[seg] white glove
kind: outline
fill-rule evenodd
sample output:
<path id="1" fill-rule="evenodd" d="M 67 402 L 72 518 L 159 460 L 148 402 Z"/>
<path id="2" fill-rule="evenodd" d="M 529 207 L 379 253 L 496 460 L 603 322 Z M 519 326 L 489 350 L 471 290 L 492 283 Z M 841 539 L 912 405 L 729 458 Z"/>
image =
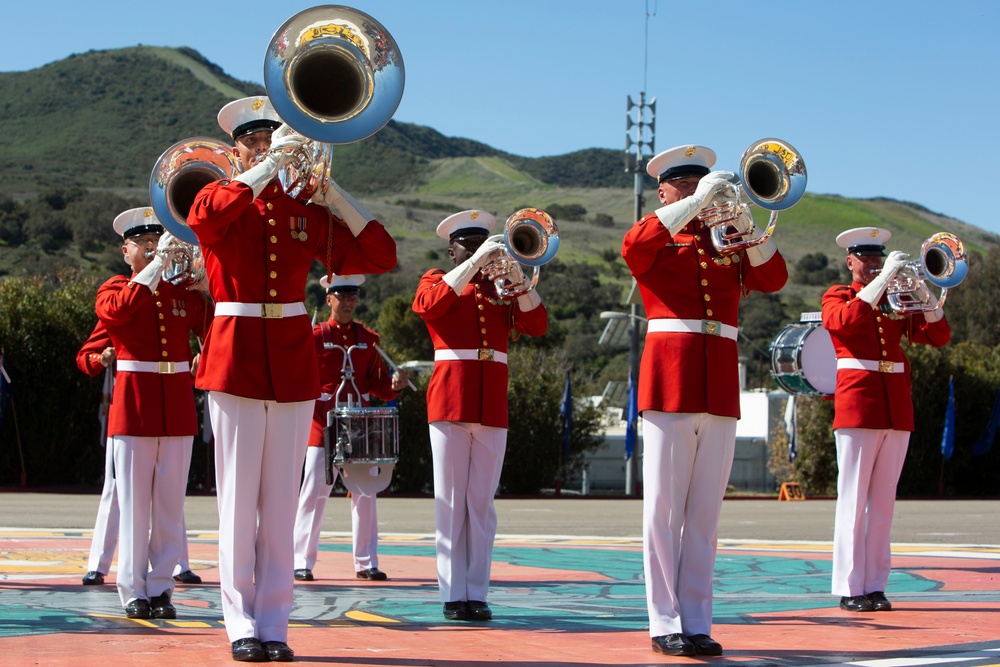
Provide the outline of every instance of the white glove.
<path id="1" fill-rule="evenodd" d="M 656 210 L 655 213 L 660 221 L 673 237 L 677 235 L 704 207 L 710 203 L 718 191 L 733 184 L 735 176 L 732 172 L 719 171 L 710 173 L 701 179 L 694 194 L 690 196 Z"/>
<path id="2" fill-rule="evenodd" d="M 284 151 L 297 149 L 310 140 L 306 137 L 298 133 L 286 124 L 282 124 L 272 133 L 270 149 L 273 151 Z"/>
<path id="3" fill-rule="evenodd" d="M 284 165 L 288 158 L 288 152 L 272 149 L 262 160 L 233 179 L 250 187 L 253 191 L 253 196 L 255 200 L 267 185 L 276 177 L 279 171 Z"/>
<path id="4" fill-rule="evenodd" d="M 157 245 L 157 254 L 159 254 L 163 251 L 167 250 L 177 243 L 177 239 L 174 235 L 167 231 L 164 231 L 160 236 Z"/>
<path id="5" fill-rule="evenodd" d="M 374 219 L 373 215 L 359 202 L 343 189 L 333 180 L 329 178 L 326 192 L 317 192 L 313 197 L 313 202 L 324 205 L 343 220 L 356 238 L 361 233 L 370 220 Z"/>
<path id="6" fill-rule="evenodd" d="M 151 292 L 155 291 L 160 281 L 163 268 L 162 258 L 157 253 L 152 259 L 148 265 L 139 272 L 136 276 L 132 278 L 132 282 L 147 286 Z"/>
<path id="7" fill-rule="evenodd" d="M 517 297 L 517 301 L 520 309 L 523 312 L 527 312 L 532 310 L 541 305 L 541 298 L 534 289 L 525 294 Z"/>
<path id="8" fill-rule="evenodd" d="M 909 255 L 900 251 L 892 251 L 884 263 L 881 271 L 873 280 L 858 293 L 858 298 L 868 303 L 872 308 L 876 307 L 887 287 L 889 281 L 894 278 L 899 269 L 907 263 Z"/>
<path id="9" fill-rule="evenodd" d="M 454 268 L 444 276 L 443 281 L 453 288 L 456 294 L 460 296 L 464 289 L 479 270 L 485 266 L 501 252 L 505 247 L 503 243 L 491 239 L 486 241 L 474 252 L 472 256 Z"/>

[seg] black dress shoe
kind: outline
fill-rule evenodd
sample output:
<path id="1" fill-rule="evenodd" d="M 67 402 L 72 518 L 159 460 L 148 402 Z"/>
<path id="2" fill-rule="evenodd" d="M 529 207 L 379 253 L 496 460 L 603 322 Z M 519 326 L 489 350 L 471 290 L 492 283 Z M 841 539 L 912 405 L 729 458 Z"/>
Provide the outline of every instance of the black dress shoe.
<path id="1" fill-rule="evenodd" d="M 362 579 L 376 581 L 383 581 L 388 579 L 387 574 L 381 571 L 377 568 L 370 568 L 356 572 L 357 579 Z"/>
<path id="2" fill-rule="evenodd" d="M 177 617 L 176 608 L 173 606 L 167 592 L 152 598 L 149 603 L 151 617 L 159 619 L 174 619 Z"/>
<path id="3" fill-rule="evenodd" d="M 294 579 L 298 581 L 313 581 L 314 577 L 312 572 L 310 569 L 306 569 L 296 569 L 294 572 Z"/>
<path id="4" fill-rule="evenodd" d="M 105 575 L 98 571 L 89 571 L 82 579 L 82 585 L 102 585 L 105 581 Z"/>
<path id="5" fill-rule="evenodd" d="M 874 611 L 872 604 L 865 595 L 859 595 L 858 596 L 842 597 L 840 601 L 840 608 L 847 611 L 856 612 L 869 612 Z"/>
<path id="6" fill-rule="evenodd" d="M 276 662 L 290 662 L 293 660 L 294 652 L 286 643 L 277 641 L 267 641 L 262 644 L 269 660 Z"/>
<path id="7" fill-rule="evenodd" d="M 692 656 L 696 654 L 695 646 L 683 634 L 677 633 L 667 635 L 652 637 L 652 649 L 655 653 L 659 653 L 665 655 L 681 655 Z"/>
<path id="8" fill-rule="evenodd" d="M 202 583 L 202 578 L 190 570 L 186 570 L 173 576 L 175 582 L 189 585 Z"/>
<path id="9" fill-rule="evenodd" d="M 686 637 L 694 645 L 697 655 L 718 656 L 723 654 L 723 647 L 716 641 L 712 639 L 709 635 L 703 634 L 697 634 Z"/>
<path id="10" fill-rule="evenodd" d="M 149 601 L 142 599 L 134 599 L 127 603 L 125 607 L 125 613 L 127 618 L 149 619 L 151 613 Z"/>
<path id="11" fill-rule="evenodd" d="M 480 621 L 487 621 L 492 619 L 492 611 L 486 602 L 482 601 L 473 601 L 471 600 L 467 602 L 468 615 L 469 620 Z"/>
<path id="12" fill-rule="evenodd" d="M 236 661 L 257 662 L 264 662 L 268 661 L 268 655 L 257 638 L 249 637 L 237 640 L 232 643 L 232 659 Z"/>
<path id="13" fill-rule="evenodd" d="M 464 601 L 445 602 L 443 612 L 445 618 L 449 620 L 469 620 L 468 607 L 467 603 Z"/>
<path id="14" fill-rule="evenodd" d="M 879 591 L 877 592 L 869 593 L 866 597 L 871 605 L 873 611 L 888 611 L 892 609 L 891 603 L 885 596 L 884 592 Z"/>

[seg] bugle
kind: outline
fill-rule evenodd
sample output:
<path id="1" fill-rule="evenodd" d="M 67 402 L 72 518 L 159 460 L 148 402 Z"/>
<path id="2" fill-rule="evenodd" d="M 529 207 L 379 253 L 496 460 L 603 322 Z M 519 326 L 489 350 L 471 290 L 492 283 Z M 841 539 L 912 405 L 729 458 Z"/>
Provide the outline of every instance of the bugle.
<path id="1" fill-rule="evenodd" d="M 273 35 L 264 58 L 264 84 L 271 103 L 283 122 L 310 140 L 300 150 L 293 153 L 281 176 L 286 193 L 307 201 L 317 192 L 325 191 L 330 172 L 333 145 L 352 143 L 373 135 L 390 120 L 401 100 L 405 77 L 403 62 L 395 41 L 382 25 L 369 15 L 350 7 L 327 5 L 307 9 L 286 20 Z"/>
<path id="2" fill-rule="evenodd" d="M 710 231 L 713 244 L 720 254 L 727 255 L 761 244 L 769 239 L 774 230 L 779 212 L 788 209 L 799 201 L 804 193 L 807 181 L 806 167 L 800 153 L 788 143 L 774 138 L 767 138 L 755 142 L 748 147 L 741 158 L 739 182 L 724 187 L 697 217 Z M 767 227 L 761 230 L 753 224 L 751 204 L 771 211 Z M 744 231 L 732 230 L 731 225 L 738 217 L 743 219 L 748 228 Z M 741 201 L 744 193 L 750 202 Z"/>
<path id="3" fill-rule="evenodd" d="M 925 312 L 944 305 L 949 288 L 956 286 L 964 280 L 968 271 L 968 256 L 963 242 L 956 235 L 946 232 L 940 232 L 931 236 L 921 245 L 921 259 L 912 261 L 901 267 L 894 278 L 889 281 L 886 290 L 887 301 L 895 313 Z M 927 282 L 941 289 L 940 295 L 936 297 L 936 304 Z"/>
<path id="4" fill-rule="evenodd" d="M 503 234 L 490 237 L 489 241 L 504 242 L 505 250 L 482 269 L 483 275 L 494 282 L 499 297 L 505 299 L 514 298 L 527 293 L 537 285 L 541 266 L 554 258 L 559 246 L 559 234 L 557 225 L 550 215 L 538 208 L 525 208 L 514 212 L 505 222 Z M 532 277 L 528 278 L 522 265 L 532 267 Z"/>

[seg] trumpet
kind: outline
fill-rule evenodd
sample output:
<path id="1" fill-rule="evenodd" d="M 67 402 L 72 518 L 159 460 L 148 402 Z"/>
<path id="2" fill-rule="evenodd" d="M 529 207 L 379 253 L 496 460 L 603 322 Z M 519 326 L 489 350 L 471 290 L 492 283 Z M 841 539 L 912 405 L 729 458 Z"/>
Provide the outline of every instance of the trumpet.
<path id="1" fill-rule="evenodd" d="M 482 269 L 483 276 L 494 282 L 498 297 L 508 299 L 523 295 L 535 288 L 539 279 L 540 267 L 554 258 L 559 246 L 559 233 L 556 223 L 548 213 L 536 208 L 525 208 L 514 212 L 505 222 L 503 234 L 491 236 L 488 241 L 504 242 L 505 249 Z M 533 270 L 530 280 L 526 275 L 525 269 L 529 265 Z"/>
<path id="2" fill-rule="evenodd" d="M 968 256 L 963 242 L 956 235 L 946 232 L 939 232 L 928 238 L 921 246 L 921 258 L 903 265 L 886 287 L 886 295 L 889 304 L 895 313 L 927 312 L 944 305 L 949 288 L 957 286 L 966 278 L 968 271 Z M 939 287 L 941 291 L 935 303 L 927 283 Z"/>
<path id="3" fill-rule="evenodd" d="M 807 180 L 806 166 L 799 152 L 788 143 L 778 139 L 766 138 L 753 143 L 746 150 L 741 158 L 739 182 L 725 186 L 718 192 L 708 206 L 699 213 L 698 220 L 710 229 L 713 245 L 720 254 L 727 255 L 761 244 L 769 239 L 774 230 L 779 212 L 788 209 L 799 201 L 804 193 Z M 753 223 L 750 203 L 771 211 L 767 227 L 760 231 Z M 726 231 L 739 216 L 749 222 L 746 231 Z M 749 200 L 748 204 L 742 201 L 743 193 Z"/>
<path id="4" fill-rule="evenodd" d="M 166 150 L 157 161 L 150 176 L 149 188 L 151 207 L 165 229 L 176 237 L 175 243 L 167 248 L 156 250 L 164 262 L 163 279 L 176 285 L 189 286 L 200 282 L 205 276 L 204 259 L 196 236 L 186 222 L 188 213 L 199 191 L 209 183 L 225 178 L 230 178 L 239 171 L 238 163 L 227 145 L 210 138 L 195 137 L 178 142 Z"/>
<path id="5" fill-rule="evenodd" d="M 285 192 L 305 202 L 317 192 L 325 192 L 330 175 L 333 145 L 357 142 L 375 134 L 391 119 L 402 97 L 405 75 L 402 59 L 395 41 L 382 25 L 369 15 L 350 7 L 327 5 L 307 9 L 286 20 L 273 35 L 264 58 L 264 85 L 274 109 L 286 124 L 309 139 L 300 150 L 294 151 L 280 175 Z"/>

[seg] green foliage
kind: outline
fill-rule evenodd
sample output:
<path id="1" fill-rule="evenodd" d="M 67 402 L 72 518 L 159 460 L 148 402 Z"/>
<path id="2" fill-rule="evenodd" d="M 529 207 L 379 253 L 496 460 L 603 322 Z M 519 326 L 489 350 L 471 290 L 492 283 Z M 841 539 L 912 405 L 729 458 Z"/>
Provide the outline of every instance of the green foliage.
<path id="1" fill-rule="evenodd" d="M 556 203 L 551 203 L 543 209 L 556 221 L 567 220 L 582 220 L 587 213 L 587 209 L 583 206 L 577 203 L 562 204 Z"/>
<path id="2" fill-rule="evenodd" d="M 94 301 L 97 285 L 93 279 L 76 272 L 64 271 L 47 280 L 39 278 L 10 278 L 0 282 L 0 342 L 12 384 L 16 424 L 10 406 L 0 434 L 0 485 L 10 486 L 18 483 L 22 457 L 28 483 L 33 486 L 60 484 L 100 484 L 104 454 L 97 417 L 102 379 L 89 377 L 75 369 L 75 354 L 95 324 Z"/>
<path id="3" fill-rule="evenodd" d="M 952 328 L 953 340 L 974 342 L 987 347 L 995 347 L 1000 345 L 1000 246 L 994 246 L 984 255 L 975 255 L 970 260 L 969 274 L 963 283 L 949 290 L 946 302 L 946 313 Z"/>
<path id="4" fill-rule="evenodd" d="M 836 267 L 831 267 L 828 256 L 820 251 L 804 255 L 796 262 L 792 278 L 795 282 L 805 285 L 811 285 L 828 286 L 840 282 L 841 273 Z"/>

